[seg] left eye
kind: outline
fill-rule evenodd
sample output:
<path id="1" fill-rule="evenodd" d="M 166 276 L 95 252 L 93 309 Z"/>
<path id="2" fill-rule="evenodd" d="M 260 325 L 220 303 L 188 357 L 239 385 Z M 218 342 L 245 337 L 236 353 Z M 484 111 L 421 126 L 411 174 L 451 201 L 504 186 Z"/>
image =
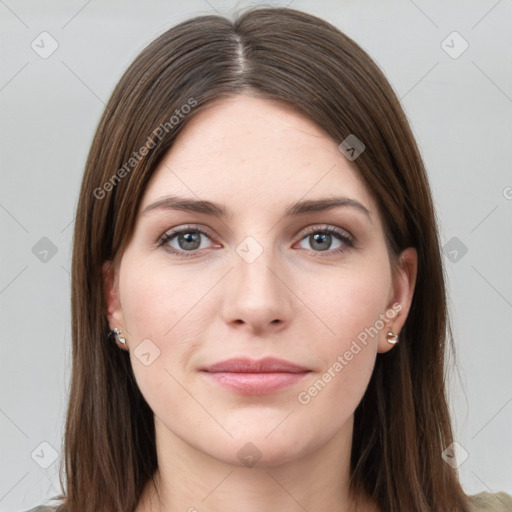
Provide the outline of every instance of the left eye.
<path id="1" fill-rule="evenodd" d="M 324 227 L 326 228 L 311 230 L 306 236 L 301 239 L 301 241 L 308 241 L 315 252 L 323 252 L 328 251 L 331 253 L 336 253 L 344 251 L 344 246 L 353 247 L 353 242 L 351 238 L 339 229 L 332 227 Z M 334 248 L 330 247 L 334 238 L 338 240 L 339 246 Z M 332 248 L 332 252 L 328 250 Z"/>

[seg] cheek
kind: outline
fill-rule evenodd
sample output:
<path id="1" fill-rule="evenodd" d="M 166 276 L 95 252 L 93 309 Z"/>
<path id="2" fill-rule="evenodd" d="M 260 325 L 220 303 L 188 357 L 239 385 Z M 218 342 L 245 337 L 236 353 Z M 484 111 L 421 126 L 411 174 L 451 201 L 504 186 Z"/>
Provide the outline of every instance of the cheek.
<path id="1" fill-rule="evenodd" d="M 319 317 L 328 329 L 321 328 L 327 333 L 316 346 L 317 353 L 321 354 L 322 366 L 319 374 L 321 381 L 315 387 L 322 390 L 323 399 L 317 401 L 326 403 L 332 400 L 345 403 L 344 410 L 349 410 L 357 405 L 363 395 L 372 373 L 378 348 L 378 341 L 382 336 L 385 328 L 384 317 L 391 284 L 390 275 L 382 264 L 376 266 L 368 265 L 357 271 L 348 270 L 344 273 L 338 270 L 335 277 L 325 281 L 326 285 L 319 288 L 311 295 L 308 304 L 313 311 L 318 312 Z M 307 395 L 314 395 L 316 390 L 312 389 Z"/>
<path id="2" fill-rule="evenodd" d="M 365 272 L 358 275 L 351 274 L 331 280 L 328 286 L 310 298 L 311 309 L 320 312 L 320 317 L 331 331 L 315 344 L 315 353 L 320 355 L 322 363 L 317 372 L 300 390 L 297 400 L 304 428 L 321 433 L 326 438 L 334 434 L 351 416 L 364 395 L 372 374 L 377 354 L 379 336 L 383 336 L 380 318 L 385 312 L 389 281 L 384 273 Z M 325 418 L 329 416 L 329 422 L 325 423 Z"/>
<path id="3" fill-rule="evenodd" d="M 120 276 L 120 293 L 124 321 L 129 337 L 130 353 L 135 374 L 143 392 L 146 385 L 158 389 L 161 384 L 169 385 L 170 373 L 177 376 L 185 371 L 189 365 L 190 358 L 203 338 L 212 318 L 212 307 L 205 295 L 219 277 L 210 275 L 210 279 L 202 279 L 177 268 L 171 270 L 152 261 L 147 264 L 136 263 L 143 258 L 135 255 L 126 257 Z M 138 358 L 144 349 L 156 355 L 149 366 L 142 365 Z M 142 345 L 143 340 L 147 345 Z"/>
<path id="4" fill-rule="evenodd" d="M 193 283 L 182 272 L 176 271 L 170 275 L 169 270 L 154 264 L 136 265 L 127 257 L 126 266 L 121 272 L 120 289 L 122 310 L 127 329 L 136 340 L 144 338 L 148 338 L 162 341 L 171 337 L 174 330 L 178 327 L 182 328 L 184 319 L 192 303 L 197 302 L 201 294 L 201 290 L 195 288 Z"/>
<path id="5" fill-rule="evenodd" d="M 376 344 L 378 336 L 373 329 L 383 329 L 381 318 L 385 314 L 391 287 L 391 278 L 387 268 L 376 262 L 375 265 L 368 264 L 356 269 L 343 269 L 337 272 L 335 277 L 324 281 L 325 285 L 320 288 L 311 296 L 312 304 L 311 309 L 315 308 L 332 332 L 330 338 L 338 349 L 342 349 L 359 336 L 362 341 L 369 329 L 374 336 L 368 335 L 368 342 L 372 341 Z"/>
<path id="6" fill-rule="evenodd" d="M 137 264 L 143 257 L 125 257 L 120 276 L 120 292 L 123 317 L 129 336 L 129 348 L 131 363 L 139 389 L 153 411 L 160 417 L 170 417 L 187 399 L 187 395 L 179 384 L 182 380 L 181 369 L 186 366 L 191 351 L 194 347 L 188 341 L 194 334 L 189 330 L 197 326 L 194 319 L 197 312 L 191 306 L 199 300 L 197 296 L 200 292 L 179 272 L 170 272 L 154 264 Z"/>

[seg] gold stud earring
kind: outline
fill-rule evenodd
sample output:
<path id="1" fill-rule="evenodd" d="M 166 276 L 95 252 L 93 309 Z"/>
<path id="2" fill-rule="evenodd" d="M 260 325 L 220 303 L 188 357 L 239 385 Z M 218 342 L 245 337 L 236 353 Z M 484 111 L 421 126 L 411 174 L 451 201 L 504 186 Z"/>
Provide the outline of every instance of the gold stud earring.
<path id="1" fill-rule="evenodd" d="M 398 335 L 395 334 L 391 331 L 390 330 L 387 334 L 387 342 L 393 345 L 397 343 L 398 341 Z"/>

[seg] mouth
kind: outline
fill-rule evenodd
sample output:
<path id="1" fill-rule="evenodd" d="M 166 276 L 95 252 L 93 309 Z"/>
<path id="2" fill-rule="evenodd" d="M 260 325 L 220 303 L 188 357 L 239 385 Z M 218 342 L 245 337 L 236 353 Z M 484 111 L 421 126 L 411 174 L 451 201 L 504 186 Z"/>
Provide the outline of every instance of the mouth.
<path id="1" fill-rule="evenodd" d="M 302 380 L 311 370 L 292 362 L 281 359 L 268 357 L 260 360 L 253 360 L 246 358 L 234 358 L 201 368 L 201 372 L 209 381 L 236 392 L 249 395 L 257 395 L 280 391 L 296 384 Z"/>

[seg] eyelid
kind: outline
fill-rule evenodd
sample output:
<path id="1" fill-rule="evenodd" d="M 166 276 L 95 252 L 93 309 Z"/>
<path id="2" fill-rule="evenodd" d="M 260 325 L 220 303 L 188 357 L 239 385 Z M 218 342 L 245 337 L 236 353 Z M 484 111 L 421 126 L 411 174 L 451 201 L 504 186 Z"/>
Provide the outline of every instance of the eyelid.
<path id="1" fill-rule="evenodd" d="M 300 231 L 298 234 L 302 235 L 301 239 L 305 236 L 314 233 L 324 231 L 330 232 L 332 234 L 337 234 L 351 241 L 351 242 L 355 242 L 355 237 L 346 230 L 342 228 L 328 224 L 316 224 L 318 225 L 313 225 Z"/>

